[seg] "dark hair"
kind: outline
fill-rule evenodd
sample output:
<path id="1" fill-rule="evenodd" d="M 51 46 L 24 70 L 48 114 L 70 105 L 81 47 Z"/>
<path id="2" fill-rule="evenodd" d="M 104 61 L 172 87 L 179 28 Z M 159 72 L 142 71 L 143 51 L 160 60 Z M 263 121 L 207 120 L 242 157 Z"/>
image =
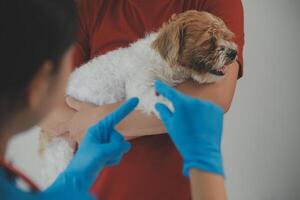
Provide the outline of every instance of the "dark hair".
<path id="1" fill-rule="evenodd" d="M 18 107 L 23 100 L 24 102 L 24 96 L 30 82 L 41 66 L 48 60 L 54 64 L 54 73 L 57 69 L 63 55 L 72 44 L 75 38 L 76 32 L 76 8 L 74 0 L 0 0 L 0 80 L 0 114 L 2 117 L 13 109 Z"/>

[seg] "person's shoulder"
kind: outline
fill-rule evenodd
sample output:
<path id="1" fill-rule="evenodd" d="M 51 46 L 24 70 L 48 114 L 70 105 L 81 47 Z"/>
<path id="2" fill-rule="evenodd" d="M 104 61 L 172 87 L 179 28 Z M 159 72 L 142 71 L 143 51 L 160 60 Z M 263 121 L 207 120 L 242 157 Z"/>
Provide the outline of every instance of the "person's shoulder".
<path id="1" fill-rule="evenodd" d="M 78 0 L 76 1 L 77 7 L 78 17 L 80 22 L 83 27 L 85 27 L 86 31 L 91 29 L 94 25 L 99 16 L 105 13 L 106 8 L 110 1 L 102 0 Z"/>
<path id="2" fill-rule="evenodd" d="M 78 4 L 84 5 L 82 4 L 89 5 L 100 5 L 104 3 L 106 1 L 104 0 L 76 0 L 74 1 Z"/>
<path id="3" fill-rule="evenodd" d="M 106 2 L 110 2 L 109 1 L 101 0 L 76 0 L 76 4 L 77 4 L 79 10 L 85 10 L 90 12 L 94 10 L 100 9 L 104 6 Z"/>
<path id="4" fill-rule="evenodd" d="M 200 10 L 207 11 L 216 7 L 221 10 L 226 10 L 229 8 L 233 8 L 237 6 L 235 5 L 240 5 L 242 2 L 242 0 L 225 0 L 227 1 L 221 0 L 189 0 L 185 1 L 190 7 L 189 9 L 196 9 Z"/>

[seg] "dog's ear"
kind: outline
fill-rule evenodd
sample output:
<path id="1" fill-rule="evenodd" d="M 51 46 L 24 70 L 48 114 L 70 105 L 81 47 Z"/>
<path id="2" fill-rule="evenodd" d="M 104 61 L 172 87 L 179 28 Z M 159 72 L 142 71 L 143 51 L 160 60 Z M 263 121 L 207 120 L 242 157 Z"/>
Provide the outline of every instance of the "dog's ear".
<path id="1" fill-rule="evenodd" d="M 172 65 L 170 66 L 174 66 L 178 63 L 178 59 L 181 47 L 182 47 L 184 38 L 184 29 L 178 24 L 174 22 L 172 22 L 168 24 L 163 26 L 159 31 L 158 35 L 156 39 L 152 44 L 152 48 L 158 51 L 162 58 Z"/>
<path id="2" fill-rule="evenodd" d="M 232 40 L 234 37 L 234 33 L 228 29 L 228 28 L 224 22 L 223 20 L 218 17 L 214 16 L 215 20 L 215 21 L 210 27 L 208 30 L 208 33 L 212 36 L 214 37 L 218 35 L 222 34 L 223 37 L 227 40 Z"/>

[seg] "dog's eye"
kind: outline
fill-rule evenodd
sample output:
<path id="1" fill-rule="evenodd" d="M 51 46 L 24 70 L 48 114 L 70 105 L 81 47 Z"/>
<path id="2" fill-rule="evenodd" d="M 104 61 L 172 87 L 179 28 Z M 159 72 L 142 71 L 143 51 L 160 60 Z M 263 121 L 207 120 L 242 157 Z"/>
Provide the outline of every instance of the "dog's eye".
<path id="1" fill-rule="evenodd" d="M 223 46 L 221 46 L 219 50 L 221 51 L 225 51 L 225 47 Z"/>

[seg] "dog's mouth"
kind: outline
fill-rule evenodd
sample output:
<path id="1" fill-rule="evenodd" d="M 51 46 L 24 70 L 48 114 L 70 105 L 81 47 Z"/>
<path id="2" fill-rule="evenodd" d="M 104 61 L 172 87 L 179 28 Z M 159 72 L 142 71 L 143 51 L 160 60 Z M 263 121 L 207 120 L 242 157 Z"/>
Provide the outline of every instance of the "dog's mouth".
<path id="1" fill-rule="evenodd" d="M 223 67 L 216 69 L 212 69 L 208 72 L 210 73 L 217 76 L 224 76 L 226 71 L 226 66 L 223 66 Z"/>
<path id="2" fill-rule="evenodd" d="M 227 66 L 234 62 L 234 61 L 236 57 L 237 56 L 230 58 L 225 64 L 224 66 L 217 69 L 211 69 L 209 72 L 214 75 L 219 76 L 224 76 L 226 72 L 227 68 Z"/>

